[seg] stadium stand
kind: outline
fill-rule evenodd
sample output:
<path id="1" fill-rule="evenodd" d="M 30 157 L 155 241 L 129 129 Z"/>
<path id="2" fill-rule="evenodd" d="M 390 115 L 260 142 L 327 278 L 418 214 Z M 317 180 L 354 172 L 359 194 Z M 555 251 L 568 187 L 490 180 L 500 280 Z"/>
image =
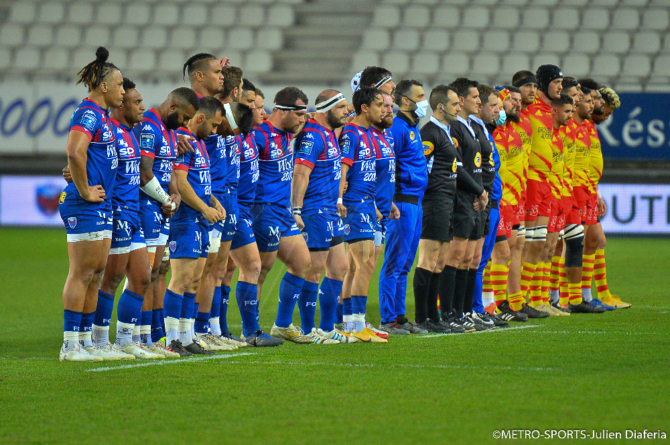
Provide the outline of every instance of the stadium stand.
<path id="1" fill-rule="evenodd" d="M 264 83 L 289 82 L 304 84 L 340 83 L 344 77 L 368 65 L 381 63 L 400 77 L 411 73 L 429 83 L 466 73 L 492 85 L 510 80 L 509 75 L 523 66 L 530 68 L 546 63 L 555 63 L 574 76 L 590 73 L 622 91 L 670 91 L 670 11 L 667 0 L 357 0 L 235 0 L 223 2 L 200 0 L 191 2 L 154 0 L 92 2 L 57 0 L 22 2 L 0 1 L 0 75 L 3 79 L 15 77 L 73 79 L 73 67 L 83 66 L 98 45 L 107 45 L 116 63 L 143 80 L 177 80 L 177 68 L 189 53 L 204 50 L 230 57 Z"/>

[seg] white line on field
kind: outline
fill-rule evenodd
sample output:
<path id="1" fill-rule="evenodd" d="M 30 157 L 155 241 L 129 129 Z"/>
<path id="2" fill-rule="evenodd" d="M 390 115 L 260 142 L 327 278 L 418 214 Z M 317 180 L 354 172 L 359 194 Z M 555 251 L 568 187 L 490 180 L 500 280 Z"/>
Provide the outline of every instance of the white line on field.
<path id="1" fill-rule="evenodd" d="M 540 325 L 526 325 L 522 326 L 519 326 L 507 328 L 500 328 L 491 330 L 483 331 L 472 332 L 468 334 L 479 334 L 488 333 L 503 332 L 523 329 L 540 327 Z M 445 336 L 454 336 L 458 334 L 447 333 L 441 334 L 439 333 L 436 334 L 412 335 L 412 337 L 423 338 L 433 338 Z"/>
<path id="2" fill-rule="evenodd" d="M 530 371 L 562 371 L 558 368 L 540 367 L 491 366 L 443 365 L 426 365 L 404 364 L 385 364 L 363 363 L 338 363 L 316 362 L 275 361 L 228 361 L 221 364 L 242 364 L 265 365 L 296 366 L 314 366 L 368 368 L 376 367 L 383 368 L 406 368 L 429 369 L 465 369 L 488 370 L 507 370 Z"/>
<path id="3" fill-rule="evenodd" d="M 178 364 L 214 360 L 220 360 L 243 356 L 253 355 L 256 353 L 245 352 L 241 353 L 236 353 L 227 355 L 223 355 L 200 357 L 195 357 L 183 359 L 153 360 L 149 362 L 117 366 L 111 366 L 101 367 L 87 370 L 84 372 L 98 372 L 105 371 L 143 367 L 159 365 Z"/>
<path id="4" fill-rule="evenodd" d="M 667 335 L 667 333 L 659 332 L 627 332 L 605 331 L 546 331 L 540 330 L 536 332 L 539 334 L 589 334 L 589 335 L 594 334 L 617 335 Z"/>

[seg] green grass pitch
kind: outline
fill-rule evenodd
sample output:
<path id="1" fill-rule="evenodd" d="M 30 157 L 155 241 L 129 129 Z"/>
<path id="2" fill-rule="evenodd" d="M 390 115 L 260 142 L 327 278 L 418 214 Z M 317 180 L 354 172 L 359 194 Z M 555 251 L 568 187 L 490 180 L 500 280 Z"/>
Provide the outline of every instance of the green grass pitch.
<path id="1" fill-rule="evenodd" d="M 323 346 L 286 344 L 277 348 L 248 348 L 203 359 L 86 364 L 60 363 L 57 357 L 62 338 L 62 310 L 61 293 L 68 266 L 64 230 L 4 229 L 0 231 L 0 413 L 0 443 L 195 444 L 301 444 L 305 443 L 402 444 L 481 444 L 510 442 L 493 438 L 494 429 L 573 429 L 621 431 L 628 429 L 670 432 L 670 303 L 668 299 L 669 239 L 611 238 L 606 250 L 610 288 L 634 307 L 600 315 L 576 315 L 512 325 L 515 329 L 460 335 L 394 337 L 386 345 L 366 344 Z M 275 316 L 279 282 L 285 270 L 279 262 L 266 281 L 260 309 L 262 327 L 269 331 Z M 378 324 L 377 275 L 373 278 L 368 305 L 369 319 Z M 238 332 L 241 325 L 235 302 L 228 311 L 231 328 Z M 407 313 L 413 317 L 412 285 L 408 286 Z M 635 443 L 621 438 L 607 443 Z M 576 443 L 554 439 L 542 443 Z"/>

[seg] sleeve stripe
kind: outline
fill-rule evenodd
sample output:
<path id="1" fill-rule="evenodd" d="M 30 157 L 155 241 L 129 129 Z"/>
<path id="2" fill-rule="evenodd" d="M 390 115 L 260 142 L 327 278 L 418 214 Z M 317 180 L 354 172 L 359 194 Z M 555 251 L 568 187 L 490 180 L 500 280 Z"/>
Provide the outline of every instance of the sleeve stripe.
<path id="1" fill-rule="evenodd" d="M 183 171 L 188 172 L 189 170 L 189 166 L 183 163 L 179 163 L 181 164 L 174 164 L 174 169 L 182 170 Z"/>
<path id="2" fill-rule="evenodd" d="M 342 157 L 341 160 L 342 163 L 347 165 L 351 167 L 353 164 L 353 160 L 345 157 Z"/>
<path id="3" fill-rule="evenodd" d="M 93 138 L 93 137 L 89 130 L 84 127 L 76 125 L 69 130 L 72 131 L 74 130 L 82 132 L 85 134 L 86 134 L 90 142 Z"/>
<path id="4" fill-rule="evenodd" d="M 153 159 L 155 159 L 155 153 L 151 152 L 152 151 L 141 150 L 141 156 L 146 157 Z"/>

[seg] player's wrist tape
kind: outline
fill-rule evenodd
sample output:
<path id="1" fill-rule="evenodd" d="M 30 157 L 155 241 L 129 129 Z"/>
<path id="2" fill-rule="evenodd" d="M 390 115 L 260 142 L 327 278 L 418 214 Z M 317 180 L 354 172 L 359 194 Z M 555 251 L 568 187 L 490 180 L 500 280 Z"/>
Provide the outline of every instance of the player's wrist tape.
<path id="1" fill-rule="evenodd" d="M 232 111 L 230 103 L 228 103 L 223 105 L 226 113 L 226 117 L 230 126 L 233 131 L 237 129 L 238 127 L 234 118 L 233 111 Z"/>
<path id="2" fill-rule="evenodd" d="M 158 180 L 155 176 L 144 186 L 140 188 L 142 191 L 157 201 L 163 204 L 167 204 L 171 202 L 170 197 L 163 189 Z"/>
<path id="3" fill-rule="evenodd" d="M 343 200 L 342 198 L 338 198 L 337 200 L 337 204 L 343 204 Z"/>
<path id="4" fill-rule="evenodd" d="M 300 216 L 301 214 L 302 207 L 296 206 L 297 207 L 293 207 L 292 211 L 294 216 Z"/>

